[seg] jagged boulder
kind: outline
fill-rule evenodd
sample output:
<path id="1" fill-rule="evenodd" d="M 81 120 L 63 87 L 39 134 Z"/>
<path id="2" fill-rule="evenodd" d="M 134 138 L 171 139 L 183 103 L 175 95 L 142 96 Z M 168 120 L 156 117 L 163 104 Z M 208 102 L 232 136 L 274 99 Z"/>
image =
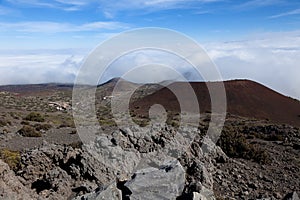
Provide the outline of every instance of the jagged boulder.
<path id="1" fill-rule="evenodd" d="M 115 144 L 114 139 L 108 136 L 102 135 L 103 136 L 98 136 L 95 141 L 90 144 L 86 146 L 89 153 L 101 163 L 106 168 L 110 171 L 112 172 L 114 177 L 117 176 L 120 178 L 125 179 L 131 174 L 132 174 L 135 169 L 139 163 L 140 159 L 140 154 L 134 149 L 129 150 L 131 151 L 125 150 L 120 146 Z"/>
<path id="2" fill-rule="evenodd" d="M 185 172 L 181 164 L 177 161 L 172 161 L 167 163 L 159 168 L 148 168 L 138 171 L 134 174 L 132 179 L 128 181 L 125 185 L 130 191 L 131 194 L 129 195 L 130 199 L 136 200 L 143 199 L 147 200 L 147 199 L 151 200 L 156 199 L 167 199 L 174 200 L 182 194 L 184 188 L 185 182 Z"/>

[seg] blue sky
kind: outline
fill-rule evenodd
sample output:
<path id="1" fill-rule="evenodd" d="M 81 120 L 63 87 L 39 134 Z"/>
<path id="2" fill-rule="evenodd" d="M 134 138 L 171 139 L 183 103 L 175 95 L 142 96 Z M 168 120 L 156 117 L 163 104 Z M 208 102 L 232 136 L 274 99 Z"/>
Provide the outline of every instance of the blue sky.
<path id="1" fill-rule="evenodd" d="M 300 92 L 298 88 L 300 81 L 298 77 L 300 73 L 299 65 L 300 53 L 300 0 L 294 0 L 158 0 L 120 0 L 116 1 L 100 0 L 0 0 L 0 71 L 2 75 L 0 84 L 30 83 L 45 82 L 72 82 L 84 57 L 100 42 L 118 33 L 135 28 L 150 27 L 159 27 L 172 29 L 183 33 L 193 38 L 202 45 L 219 68 L 224 79 L 243 78 L 252 79 L 267 85 L 287 95 L 300 98 Z M 21 70 L 25 74 L 16 76 Z M 29 73 L 35 75 L 28 78 Z"/>
<path id="2" fill-rule="evenodd" d="M 49 48 L 78 47 L 91 48 L 95 42 L 100 42 L 112 34 L 132 28 L 149 27 L 161 27 L 173 29 L 186 34 L 196 39 L 200 42 L 235 40 L 241 39 L 246 36 L 264 32 L 288 31 L 297 30 L 300 26 L 300 2 L 297 0 L 245 0 L 241 1 L 225 0 L 123 0 L 116 1 L 95 0 L 0 0 L 0 35 L 2 42 L 1 49 L 30 48 Z M 83 41 L 86 37 L 88 40 Z"/>

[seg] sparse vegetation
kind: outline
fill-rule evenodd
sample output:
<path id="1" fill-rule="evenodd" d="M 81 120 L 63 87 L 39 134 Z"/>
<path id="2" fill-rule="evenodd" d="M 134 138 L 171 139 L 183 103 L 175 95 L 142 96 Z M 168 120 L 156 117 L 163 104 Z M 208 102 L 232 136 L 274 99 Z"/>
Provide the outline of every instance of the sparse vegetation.
<path id="1" fill-rule="evenodd" d="M 269 115 L 261 115 L 255 111 L 251 107 L 247 108 L 247 101 L 241 102 L 244 107 L 233 107 L 254 115 L 240 116 L 236 113 L 228 113 L 225 124 L 225 128 L 218 144 L 230 158 L 229 160 L 219 149 L 210 153 L 210 158 L 206 159 L 200 148 L 208 129 L 211 131 L 209 136 L 213 142 L 219 138 L 219 124 L 210 121 L 212 117 L 220 117 L 209 111 L 209 107 L 204 106 L 201 113 L 198 131 L 194 134 L 194 123 L 180 124 L 182 116 L 189 120 L 190 114 L 178 112 L 176 105 L 165 96 L 157 96 L 158 100 L 162 100 L 162 105 L 166 106 L 167 118 L 153 115 L 152 121 L 163 123 L 162 119 L 167 119 L 167 127 L 154 126 L 150 133 L 131 125 L 123 123 L 126 128 L 116 126 L 116 119 L 121 119 L 128 116 L 124 113 L 112 114 L 110 101 L 102 101 L 104 96 L 110 96 L 111 87 L 101 87 L 95 102 L 98 120 L 103 129 L 104 134 L 113 145 L 107 149 L 120 150 L 144 156 L 161 154 L 161 159 L 166 157 L 164 153 L 172 154 L 179 157 L 180 164 L 186 170 L 185 189 L 186 194 L 177 199 L 184 199 L 193 198 L 193 192 L 199 192 L 205 187 L 212 188 L 217 200 L 229 199 L 222 195 L 227 194 L 234 199 L 251 199 L 262 198 L 270 194 L 279 198 L 294 186 L 298 184 L 300 159 L 298 159 L 300 130 L 290 125 L 283 125 L 284 121 L 273 122 L 273 112 Z M 48 92 L 43 88 L 23 96 L 20 89 L 20 95 L 12 95 L 7 98 L 8 94 L 3 95 L 1 102 L 2 110 L 0 121 L 0 137 L 4 150 L 0 150 L 0 156 L 13 170 L 17 171 L 16 175 L 22 180 L 22 184 L 34 190 L 41 191 L 38 195 L 44 195 L 50 198 L 58 192 L 68 194 L 70 190 L 77 194 L 84 194 L 86 189 L 85 184 L 89 185 L 91 181 L 104 180 L 109 180 L 114 173 L 109 166 L 100 164 L 97 159 L 89 159 L 88 151 L 78 149 L 83 148 L 83 144 L 78 137 L 70 110 L 64 111 L 58 110 L 56 106 L 51 106 L 51 102 L 71 102 L 71 89 L 68 94 L 53 90 Z M 132 97 L 130 101 L 133 105 L 130 111 L 130 116 L 139 126 L 143 127 L 149 125 L 151 112 L 146 109 L 148 104 L 144 101 L 133 104 L 150 93 L 145 90 Z M 300 117 L 300 112 L 292 113 L 292 118 L 297 124 Z M 194 140 L 190 144 L 180 134 L 185 137 L 189 132 Z M 81 120 L 89 120 L 93 113 L 87 113 Z M 159 167 L 156 159 L 148 164 L 153 167 Z M 103 172 L 103 174 L 92 174 L 94 168 Z M 177 130 L 180 125 L 187 125 L 182 132 Z M 48 171 L 62 171 L 68 173 L 56 174 Z M 42 147 L 37 147 L 42 143 L 42 139 L 46 141 Z M 20 160 L 20 153 L 12 150 L 18 150 L 23 153 Z M 49 182 L 61 182 L 58 186 Z M 133 156 L 132 162 L 140 161 Z M 166 167 L 164 171 L 168 172 L 170 168 Z M 127 168 L 126 161 L 122 167 Z M 25 138 L 28 137 L 40 137 L 44 138 Z M 152 105 L 151 97 L 148 103 Z M 230 107 L 233 104 L 229 99 Z M 86 106 L 83 101 L 81 106 Z M 67 156 L 61 156 L 62 152 Z M 19 134 L 15 134 L 18 129 Z M 286 175 L 283 179 L 282 174 Z M 262 113 L 266 110 L 262 109 Z M 93 148 L 97 146 L 89 146 Z"/>
<path id="2" fill-rule="evenodd" d="M 26 121 L 22 121 L 21 124 L 22 125 L 30 125 L 30 122 Z"/>
<path id="3" fill-rule="evenodd" d="M 115 124 L 114 120 L 110 119 L 103 119 L 99 120 L 100 127 L 101 126 L 116 126 L 116 122 Z"/>
<path id="4" fill-rule="evenodd" d="M 284 141 L 284 137 L 282 135 L 274 133 L 269 134 L 253 133 L 252 135 L 256 138 L 262 139 L 268 141 Z"/>
<path id="5" fill-rule="evenodd" d="M 36 131 L 36 129 L 34 127 L 26 125 L 25 125 L 17 132 L 21 135 L 25 137 L 40 137 L 42 136 L 40 132 Z"/>
<path id="6" fill-rule="evenodd" d="M 5 134 L 9 133 L 10 132 L 6 129 L 3 129 L 2 133 Z"/>
<path id="7" fill-rule="evenodd" d="M 7 149 L 4 149 L 0 150 L 0 156 L 3 161 L 9 165 L 9 166 L 12 170 L 17 171 L 19 169 L 20 165 L 20 158 L 21 160 L 20 152 L 16 151 L 12 151 Z"/>
<path id="8" fill-rule="evenodd" d="M 78 142 L 74 142 L 68 145 L 69 146 L 70 146 L 75 149 L 76 148 L 81 149 L 83 144 L 81 141 L 76 141 Z"/>
<path id="9" fill-rule="evenodd" d="M 243 131 L 246 135 L 247 133 L 247 137 L 252 137 L 268 141 L 284 141 L 284 137 L 285 133 L 280 126 L 268 125 L 258 125 L 260 126 L 246 127 L 245 127 Z"/>
<path id="10" fill-rule="evenodd" d="M 45 119 L 40 113 L 34 112 L 32 112 L 28 114 L 24 119 L 24 120 L 38 122 L 44 122 L 45 120 Z"/>
<path id="11" fill-rule="evenodd" d="M 166 122 L 166 124 L 167 124 L 175 128 L 177 128 L 181 125 L 180 124 L 179 120 L 168 118 Z"/>
<path id="12" fill-rule="evenodd" d="M 63 120 L 62 123 L 57 127 L 59 128 L 63 128 L 68 127 L 75 128 L 75 124 L 73 120 Z"/>
<path id="13" fill-rule="evenodd" d="M 52 129 L 52 125 L 50 124 L 35 124 L 34 127 L 37 131 L 42 131 L 40 130 L 46 131 L 50 129 L 51 127 Z"/>
<path id="14" fill-rule="evenodd" d="M 222 149 L 229 157 L 236 158 L 241 158 L 245 159 L 252 160 L 259 163 L 267 163 L 268 161 L 268 156 L 267 152 L 254 145 L 249 143 L 246 139 L 244 135 L 236 131 L 230 130 L 224 130 L 222 133 L 217 145 L 219 145 Z"/>
<path id="15" fill-rule="evenodd" d="M 11 125 L 11 122 L 4 119 L 0 119 L 0 127 L 5 127 L 3 126 Z"/>
<path id="16" fill-rule="evenodd" d="M 133 122 L 135 123 L 141 127 L 147 127 L 145 126 L 149 125 L 150 120 L 146 118 L 140 117 L 134 117 L 136 118 L 132 118 Z"/>

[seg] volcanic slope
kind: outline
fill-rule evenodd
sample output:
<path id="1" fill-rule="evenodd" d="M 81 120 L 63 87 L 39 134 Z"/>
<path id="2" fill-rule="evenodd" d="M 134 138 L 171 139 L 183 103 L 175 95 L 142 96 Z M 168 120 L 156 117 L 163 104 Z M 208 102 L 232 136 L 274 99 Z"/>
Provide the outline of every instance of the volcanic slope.
<path id="1" fill-rule="evenodd" d="M 253 81 L 247 80 L 232 80 L 230 81 L 225 81 L 224 83 L 227 99 L 227 113 L 243 117 L 267 120 L 277 123 L 284 123 L 300 127 L 300 102 L 297 100 L 283 95 L 263 85 Z M 180 112 L 180 108 L 179 103 L 176 97 L 168 87 L 175 88 L 180 91 L 186 89 L 186 84 L 190 84 L 194 90 L 198 100 L 201 113 L 211 112 L 211 102 L 207 84 L 218 84 L 213 82 L 206 83 L 204 82 L 193 82 L 189 83 L 181 82 L 175 82 L 170 85 L 161 89 L 154 93 L 132 102 L 131 106 L 132 112 L 138 115 L 147 115 L 149 108 L 154 104 L 162 104 L 168 112 Z M 191 99 L 187 98 L 185 100 L 187 105 L 192 105 Z M 189 110 L 193 110 L 192 106 Z"/>

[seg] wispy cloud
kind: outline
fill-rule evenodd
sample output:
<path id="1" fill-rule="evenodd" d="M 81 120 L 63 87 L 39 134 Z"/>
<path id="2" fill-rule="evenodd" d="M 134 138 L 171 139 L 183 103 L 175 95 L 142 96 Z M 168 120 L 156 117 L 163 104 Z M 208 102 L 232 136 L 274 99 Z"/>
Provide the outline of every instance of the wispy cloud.
<path id="1" fill-rule="evenodd" d="M 130 25 L 118 22 L 101 22 L 103 21 L 97 22 L 87 23 L 78 25 L 67 23 L 52 22 L 46 21 L 33 21 L 31 22 L 18 22 L 14 23 L 0 22 L 0 31 L 6 31 L 25 32 L 34 33 L 32 32 L 45 33 L 50 33 L 71 32 L 82 32 L 89 31 L 110 30 L 118 30 L 128 28 L 129 26 Z"/>
<path id="2" fill-rule="evenodd" d="M 88 5 L 94 2 L 96 2 L 96 0 L 51 0 L 47 1 L 41 0 L 5 0 L 8 2 L 12 4 L 19 5 L 25 5 L 31 7 L 42 7 L 51 8 L 60 9 L 68 11 L 72 11 L 79 10 Z"/>
<path id="3" fill-rule="evenodd" d="M 299 15 L 300 13 L 300 8 L 298 9 L 297 9 L 286 12 L 271 16 L 270 18 L 274 19 L 275 18 L 283 17 L 291 15 Z"/>
<path id="4" fill-rule="evenodd" d="M 12 12 L 12 9 L 8 8 L 9 7 L 1 6 L 0 4 L 0 15 L 6 15 Z"/>
<path id="5" fill-rule="evenodd" d="M 180 9 L 194 9 L 204 4 L 206 4 L 225 1 L 223 0 L 134 0 L 136 1 L 128 0 L 120 0 L 116 2 L 104 0 L 100 0 L 100 8 L 107 17 L 112 18 L 119 12 L 124 11 L 137 10 L 135 11 L 141 10 L 145 10 L 149 12 L 154 12 L 163 10 Z"/>
<path id="6" fill-rule="evenodd" d="M 152 12 L 160 10 L 172 9 L 189 8 L 193 8 L 195 5 L 211 3 L 225 1 L 223 0 L 133 0 L 120 0 L 116 1 L 98 0 L 51 0 L 47 1 L 41 0 L 5 0 L 8 2 L 17 6 L 21 5 L 25 5 L 31 7 L 43 7 L 48 8 L 59 9 L 67 11 L 74 11 L 81 10 L 89 6 L 94 6 L 99 8 L 107 18 L 113 18 L 115 14 L 121 11 L 132 10 L 151 10 Z"/>
<path id="7" fill-rule="evenodd" d="M 283 0 L 251 0 L 236 6 L 237 9 L 251 9 L 261 7 L 271 6 L 278 5 L 285 3 L 285 1 Z"/>
<path id="8" fill-rule="evenodd" d="M 184 3 L 208 3 L 217 2 L 221 0 L 146 0 L 148 1 L 143 1 L 145 6 L 160 6 L 164 4 L 165 5 L 170 5 L 170 4 L 172 5 Z"/>

